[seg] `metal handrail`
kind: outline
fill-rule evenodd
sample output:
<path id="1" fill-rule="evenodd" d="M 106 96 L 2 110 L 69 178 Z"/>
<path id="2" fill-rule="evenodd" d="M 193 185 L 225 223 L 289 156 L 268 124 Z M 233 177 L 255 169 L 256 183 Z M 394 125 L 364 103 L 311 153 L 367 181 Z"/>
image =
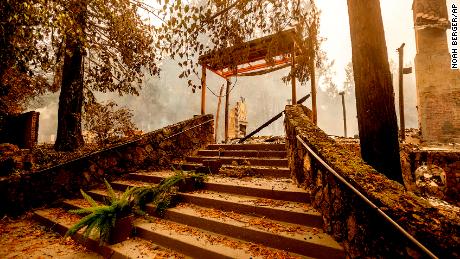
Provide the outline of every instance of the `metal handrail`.
<path id="1" fill-rule="evenodd" d="M 136 142 L 142 139 L 145 135 L 150 134 L 148 133 L 144 135 L 142 135 L 132 140 L 126 141 L 113 146 L 92 152 L 89 153 L 79 157 L 64 162 L 53 166 L 36 171 L 32 172 L 35 173 L 33 174 L 43 172 L 49 170 L 68 164 L 81 159 L 86 158 L 92 155 L 100 153 L 117 148 L 118 147 Z M 214 121 L 214 119 L 211 119 L 181 131 L 170 136 L 166 137 L 158 142 L 159 143 L 184 133 L 190 130 L 198 127 L 210 122 Z"/>
<path id="2" fill-rule="evenodd" d="M 317 154 L 305 143 L 299 135 L 297 135 L 296 138 L 307 150 L 310 154 L 314 156 L 317 161 L 319 162 L 331 173 L 339 180 L 348 187 L 359 197 L 367 204 L 373 209 L 374 209 L 390 223 L 399 231 L 430 257 L 437 259 L 438 257 L 411 235 L 408 232 L 392 219 L 376 205 L 365 196 L 345 179 L 340 175 L 331 167 Z"/>
<path id="3" fill-rule="evenodd" d="M 268 126 L 272 123 L 280 118 L 285 111 L 282 111 L 256 129 L 243 138 L 238 141 L 239 144 L 243 143 L 245 141 L 251 137 L 256 134 L 263 129 Z M 303 97 L 296 102 L 296 104 L 301 104 L 305 101 L 310 97 L 310 94 L 307 94 L 307 95 Z"/>

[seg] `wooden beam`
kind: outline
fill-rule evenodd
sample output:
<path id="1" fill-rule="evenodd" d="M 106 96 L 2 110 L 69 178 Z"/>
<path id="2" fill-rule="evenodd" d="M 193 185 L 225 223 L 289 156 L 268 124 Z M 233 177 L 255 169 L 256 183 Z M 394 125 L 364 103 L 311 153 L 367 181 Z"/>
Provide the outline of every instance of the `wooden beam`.
<path id="1" fill-rule="evenodd" d="M 220 71 L 222 76 L 225 77 L 230 77 L 238 74 L 239 73 L 243 73 L 257 70 L 269 67 L 286 64 L 290 63 L 292 61 L 288 58 L 283 58 L 279 60 L 275 60 L 273 64 L 269 64 L 265 62 L 264 63 L 252 65 L 248 67 L 239 68 L 236 70 L 232 70 L 224 72 Z"/>
<path id="2" fill-rule="evenodd" d="M 206 66 L 204 65 L 202 65 L 202 69 L 201 86 L 201 114 L 203 115 L 205 114 L 206 98 Z"/>
<path id="3" fill-rule="evenodd" d="M 229 79 L 227 79 L 226 89 L 225 102 L 225 140 L 226 144 L 228 142 L 229 134 L 229 103 L 230 87 L 231 83 Z"/>
<path id="4" fill-rule="evenodd" d="M 275 40 L 282 39 L 276 50 L 271 50 L 269 51 L 274 51 L 273 56 L 277 56 L 287 54 L 289 53 L 293 42 L 293 37 L 296 33 L 295 29 L 293 28 L 287 30 L 243 43 L 239 44 L 223 49 L 214 50 L 206 54 L 199 57 L 199 63 L 204 64 L 216 71 L 231 67 L 234 63 L 236 57 L 240 58 L 243 56 L 247 56 L 247 58 L 242 60 L 236 65 L 240 65 L 258 60 L 264 60 L 268 53 L 270 44 Z M 223 60 L 223 52 L 231 55 L 226 55 Z M 247 53 L 249 47 L 249 53 Z"/>
<path id="5" fill-rule="evenodd" d="M 314 124 L 316 125 L 317 123 L 317 99 L 316 78 L 316 73 L 315 68 L 316 70 L 315 53 L 314 48 L 312 49 L 310 53 L 310 79 L 311 87 L 312 107 L 312 119 Z M 310 43 L 312 45 L 314 45 L 314 39 L 313 37 L 309 37 Z"/>
<path id="6" fill-rule="evenodd" d="M 219 118 L 221 102 L 224 86 L 222 85 L 220 89 L 219 95 L 218 97 L 218 101 L 216 114 L 215 125 L 215 143 L 217 143 L 218 131 L 219 122 Z"/>
<path id="7" fill-rule="evenodd" d="M 315 125 L 317 124 L 317 102 L 316 98 L 317 94 L 316 87 L 316 80 L 315 65 L 313 60 L 313 63 L 311 71 L 311 86 L 312 104 L 312 114 L 313 118 L 312 118 Z"/>
<path id="8" fill-rule="evenodd" d="M 404 68 L 403 67 L 404 53 L 404 49 L 405 43 L 404 43 L 397 49 L 399 56 L 399 78 L 398 76 L 399 82 L 399 98 L 400 128 L 400 134 L 401 140 L 405 140 L 405 126 L 404 101 L 403 72 Z"/>
<path id="9" fill-rule="evenodd" d="M 291 77 L 292 95 L 292 105 L 295 105 L 297 101 L 296 94 L 296 87 L 295 70 L 295 44 L 293 44 L 292 54 L 291 67 Z"/>
<path id="10" fill-rule="evenodd" d="M 215 70 L 209 67 L 206 68 L 208 69 L 224 79 L 226 79 L 226 77 L 224 76 L 222 71 L 220 70 Z"/>
<path id="11" fill-rule="evenodd" d="M 346 114 L 345 97 L 344 98 L 345 92 L 343 91 L 338 94 L 341 95 L 342 103 L 343 113 L 344 129 L 344 137 L 347 137 L 347 131 Z"/>

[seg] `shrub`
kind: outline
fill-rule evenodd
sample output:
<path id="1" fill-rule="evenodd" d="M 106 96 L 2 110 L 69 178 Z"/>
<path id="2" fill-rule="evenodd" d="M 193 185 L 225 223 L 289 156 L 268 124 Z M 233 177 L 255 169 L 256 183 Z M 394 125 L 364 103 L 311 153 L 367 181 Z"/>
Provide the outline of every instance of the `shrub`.
<path id="1" fill-rule="evenodd" d="M 125 107 L 117 108 L 117 105 L 113 100 L 106 103 L 100 103 L 94 102 L 86 105 L 84 115 L 84 128 L 86 131 L 85 137 L 87 142 L 95 142 L 100 145 L 105 145 L 115 143 L 121 140 L 137 130 L 136 127 L 132 121 L 133 115 L 131 110 Z"/>

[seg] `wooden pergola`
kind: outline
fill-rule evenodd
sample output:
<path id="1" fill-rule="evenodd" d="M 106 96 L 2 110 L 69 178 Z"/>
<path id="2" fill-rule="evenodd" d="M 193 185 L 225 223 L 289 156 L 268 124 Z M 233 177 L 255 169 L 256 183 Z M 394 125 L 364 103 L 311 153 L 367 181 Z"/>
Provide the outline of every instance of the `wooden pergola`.
<path id="1" fill-rule="evenodd" d="M 228 126 L 230 85 L 231 85 L 229 78 L 235 76 L 252 76 L 265 74 L 290 66 L 292 71 L 295 67 L 295 61 L 296 53 L 303 52 L 298 47 L 299 43 L 299 39 L 294 28 L 284 31 L 223 49 L 210 52 L 199 57 L 199 63 L 202 67 L 201 90 L 201 114 L 205 114 L 206 110 L 206 71 L 210 70 L 227 81 L 225 96 L 225 140 L 228 141 Z M 296 85 L 295 78 L 291 80 L 292 90 L 292 104 L 295 104 L 297 100 L 296 93 Z M 267 60 L 268 56 L 272 57 Z"/>

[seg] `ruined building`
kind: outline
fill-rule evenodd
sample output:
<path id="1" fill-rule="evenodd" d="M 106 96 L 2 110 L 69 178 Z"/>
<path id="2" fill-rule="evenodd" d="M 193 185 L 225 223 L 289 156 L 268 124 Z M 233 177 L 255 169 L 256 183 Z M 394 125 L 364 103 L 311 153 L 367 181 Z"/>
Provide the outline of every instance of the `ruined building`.
<path id="1" fill-rule="evenodd" d="M 451 56 L 449 52 L 448 39 L 446 36 L 446 31 L 450 26 L 446 4 L 446 0 L 415 0 L 413 3 L 413 13 L 415 30 L 417 53 L 415 59 L 418 113 L 420 128 L 424 143 L 430 145 L 444 143 L 460 143 L 460 74 L 459 70 L 452 70 L 450 67 Z"/>
<path id="2" fill-rule="evenodd" d="M 1 118 L 0 129 L 0 143 L 7 143 L 16 145 L 20 148 L 27 149 L 31 149 L 37 144 L 38 140 L 39 116 L 39 112 L 30 111 L 25 113 L 19 114 L 9 115 Z"/>
<path id="3" fill-rule="evenodd" d="M 236 103 L 236 106 L 229 111 L 229 139 L 242 138 L 246 136 L 246 131 L 248 123 L 247 120 L 247 113 L 245 99 L 241 97 L 241 100 Z"/>

